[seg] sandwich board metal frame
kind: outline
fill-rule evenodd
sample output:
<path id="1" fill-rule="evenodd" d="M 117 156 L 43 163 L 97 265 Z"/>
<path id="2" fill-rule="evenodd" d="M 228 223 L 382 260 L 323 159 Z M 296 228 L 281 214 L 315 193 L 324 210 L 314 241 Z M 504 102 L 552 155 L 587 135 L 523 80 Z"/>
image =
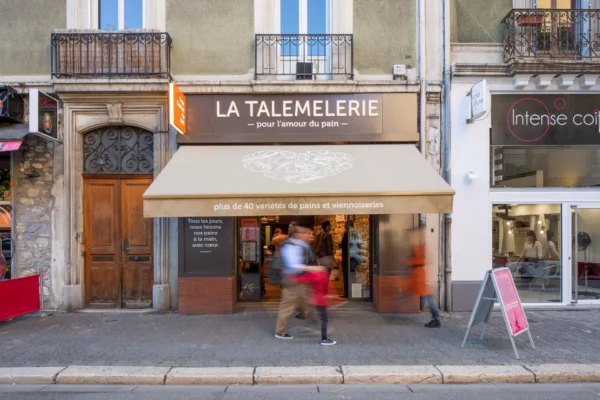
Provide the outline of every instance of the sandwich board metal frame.
<path id="1" fill-rule="evenodd" d="M 520 359 L 514 339 L 516 337 L 523 333 L 527 333 L 532 349 L 536 348 L 529 328 L 529 324 L 526 317 L 516 288 L 509 269 L 507 268 L 497 268 L 486 272 L 485 276 L 469 321 L 467 329 L 461 347 L 465 346 L 467 339 L 472 327 L 484 323 L 480 338 L 482 341 L 495 303 L 499 304 L 516 359 Z M 503 281 L 500 287 L 497 277 L 502 277 Z M 509 305 L 507 300 L 514 300 Z M 511 310 L 511 316 L 507 313 Z M 512 299 L 507 297 L 512 295 Z"/>

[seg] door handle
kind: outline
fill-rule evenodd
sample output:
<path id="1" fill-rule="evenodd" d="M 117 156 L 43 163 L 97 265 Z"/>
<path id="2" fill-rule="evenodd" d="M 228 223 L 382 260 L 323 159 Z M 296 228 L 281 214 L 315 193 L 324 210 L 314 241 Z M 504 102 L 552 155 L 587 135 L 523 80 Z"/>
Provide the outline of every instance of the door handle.
<path id="1" fill-rule="evenodd" d="M 126 255 L 128 253 L 129 249 L 128 250 L 129 243 L 127 237 L 126 239 L 124 239 L 123 247 L 123 251 Z"/>

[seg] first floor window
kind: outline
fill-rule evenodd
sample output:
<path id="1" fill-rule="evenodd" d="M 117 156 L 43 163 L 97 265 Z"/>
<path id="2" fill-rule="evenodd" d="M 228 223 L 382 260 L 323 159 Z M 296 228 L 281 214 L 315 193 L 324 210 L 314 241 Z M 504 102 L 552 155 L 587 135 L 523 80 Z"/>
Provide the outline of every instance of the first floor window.
<path id="1" fill-rule="evenodd" d="M 98 6 L 99 10 L 99 29 L 113 31 L 127 29 L 139 29 L 143 28 L 143 12 L 144 0 L 99 0 Z"/>

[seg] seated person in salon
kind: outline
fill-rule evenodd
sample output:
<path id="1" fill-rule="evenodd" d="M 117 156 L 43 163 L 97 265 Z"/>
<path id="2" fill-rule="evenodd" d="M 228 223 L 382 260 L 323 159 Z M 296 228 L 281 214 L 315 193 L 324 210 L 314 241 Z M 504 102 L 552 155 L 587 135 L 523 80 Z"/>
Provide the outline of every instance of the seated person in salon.
<path id="1" fill-rule="evenodd" d="M 556 245 L 553 240 L 553 239 L 555 235 L 553 231 L 547 231 L 547 236 L 548 246 L 546 252 L 546 259 L 555 260 L 559 260 L 560 256 L 557 250 Z"/>
<path id="2" fill-rule="evenodd" d="M 521 288 L 524 289 L 528 288 L 531 281 L 534 277 L 546 277 L 547 272 L 545 268 L 538 263 L 543 259 L 543 252 L 541 243 L 537 240 L 537 236 L 533 230 L 527 231 L 527 238 L 521 255 L 519 259 L 521 265 L 518 272 L 521 274 Z"/>

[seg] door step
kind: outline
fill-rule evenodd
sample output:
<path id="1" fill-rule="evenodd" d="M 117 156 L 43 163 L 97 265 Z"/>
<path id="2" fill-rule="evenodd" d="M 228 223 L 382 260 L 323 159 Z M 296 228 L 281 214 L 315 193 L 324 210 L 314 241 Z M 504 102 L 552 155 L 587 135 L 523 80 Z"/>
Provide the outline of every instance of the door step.
<path id="1" fill-rule="evenodd" d="M 75 312 L 79 313 L 100 314 L 139 314 L 154 313 L 159 311 L 151 308 L 139 309 L 114 308 L 107 308 L 103 309 L 97 308 L 85 308 L 87 309 L 76 310 Z"/>
<path id="2" fill-rule="evenodd" d="M 151 308 L 151 301 L 125 301 L 125 308 L 128 309 L 147 309 Z"/>

